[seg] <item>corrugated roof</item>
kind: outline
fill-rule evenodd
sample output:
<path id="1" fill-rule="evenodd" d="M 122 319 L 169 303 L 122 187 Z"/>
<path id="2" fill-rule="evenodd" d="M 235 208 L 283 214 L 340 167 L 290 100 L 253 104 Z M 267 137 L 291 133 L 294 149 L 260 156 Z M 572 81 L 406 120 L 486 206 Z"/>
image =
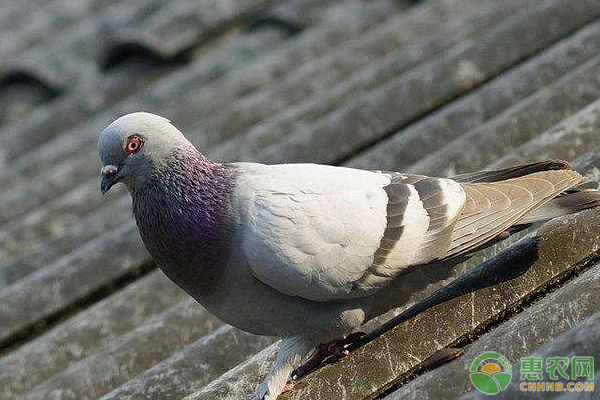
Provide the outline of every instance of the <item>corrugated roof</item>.
<path id="1" fill-rule="evenodd" d="M 129 196 L 121 189 L 106 197 L 99 196 L 96 138 L 108 122 L 127 112 L 143 110 L 167 116 L 207 154 L 219 160 L 306 161 L 444 175 L 544 158 L 567 158 L 594 181 L 600 180 L 600 159 L 595 150 L 600 134 L 600 3 L 594 0 L 429 0 L 425 1 L 367 0 L 198 1 L 188 0 L 47 0 L 0 1 L 0 399 L 72 399 L 244 399 L 269 369 L 276 346 L 274 339 L 250 335 L 223 324 L 191 300 L 158 271 L 142 245 L 131 217 Z M 302 379 L 283 399 L 384 399 L 477 397 L 464 369 L 483 349 L 500 348 L 514 365 L 528 354 L 557 354 L 573 348 L 595 355 L 600 347 L 592 345 L 598 314 L 598 213 L 589 211 L 542 227 L 515 244 L 521 233 L 495 245 L 449 271 L 423 270 L 407 279 L 421 290 L 407 297 L 407 306 L 386 317 L 408 310 L 403 322 L 352 352 L 350 356 Z M 431 358 L 440 347 L 461 346 L 466 355 L 440 366 L 431 366 Z M 474 280 L 478 283 L 504 282 L 466 294 Z M 514 388 L 502 395 L 509 399 L 522 395 Z"/>

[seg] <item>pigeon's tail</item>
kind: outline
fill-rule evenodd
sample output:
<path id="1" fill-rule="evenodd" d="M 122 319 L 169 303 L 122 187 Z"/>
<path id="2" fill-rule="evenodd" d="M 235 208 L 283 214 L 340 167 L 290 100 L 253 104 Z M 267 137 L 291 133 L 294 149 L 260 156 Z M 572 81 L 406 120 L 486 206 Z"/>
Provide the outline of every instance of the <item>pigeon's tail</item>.
<path id="1" fill-rule="evenodd" d="M 551 160 L 491 171 L 484 171 L 452 177 L 460 183 L 466 194 L 466 203 L 453 228 L 451 243 L 447 255 L 451 256 L 464 254 L 486 245 L 506 232 L 517 231 L 524 226 L 600 205 L 600 191 L 585 189 L 586 183 L 581 175 L 572 169 L 568 162 Z"/>
<path id="2" fill-rule="evenodd" d="M 533 173 L 557 170 L 572 170 L 572 166 L 567 161 L 561 160 L 546 160 L 542 161 L 518 165 L 496 170 L 486 170 L 458 175 L 453 176 L 450 178 L 458 182 L 472 183 L 497 182 L 504 180 L 522 177 Z"/>
<path id="3" fill-rule="evenodd" d="M 575 186 L 559 194 L 540 207 L 532 210 L 519 219 L 515 225 L 525 225 L 549 220 L 561 216 L 566 215 L 590 208 L 600 206 L 600 191 L 591 187 L 597 186 L 593 182 L 584 178 L 581 182 Z M 483 171 L 454 176 L 452 179 L 462 182 L 476 183 L 487 182 L 498 182 L 504 180 L 522 177 L 538 172 L 558 170 L 572 170 L 571 164 L 563 160 L 546 160 L 543 161 L 519 165 L 497 170 Z"/>
<path id="4" fill-rule="evenodd" d="M 595 207 L 600 206 L 600 191 L 595 189 L 573 189 L 562 193 L 545 204 L 541 207 L 527 214 L 517 222 L 518 225 L 535 223 L 544 221 L 583 210 Z"/>

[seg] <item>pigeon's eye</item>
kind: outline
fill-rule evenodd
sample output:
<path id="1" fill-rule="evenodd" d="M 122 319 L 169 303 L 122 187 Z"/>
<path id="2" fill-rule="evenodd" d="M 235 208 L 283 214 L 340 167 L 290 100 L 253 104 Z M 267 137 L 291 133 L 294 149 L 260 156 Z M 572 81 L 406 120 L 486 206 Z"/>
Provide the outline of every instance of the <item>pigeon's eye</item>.
<path id="1" fill-rule="evenodd" d="M 143 144 L 143 141 L 139 136 L 135 135 L 131 135 L 133 136 L 128 137 L 125 143 L 125 153 L 129 155 L 129 154 L 133 154 L 137 152 L 141 148 Z"/>

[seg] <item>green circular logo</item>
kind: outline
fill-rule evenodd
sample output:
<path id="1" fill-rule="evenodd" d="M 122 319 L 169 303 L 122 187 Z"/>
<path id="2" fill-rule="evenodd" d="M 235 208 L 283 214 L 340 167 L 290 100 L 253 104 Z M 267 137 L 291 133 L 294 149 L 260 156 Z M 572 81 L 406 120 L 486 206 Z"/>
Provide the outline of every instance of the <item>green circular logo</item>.
<path id="1" fill-rule="evenodd" d="M 470 369 L 470 378 L 474 386 L 482 393 L 491 395 L 496 394 L 505 389 L 508 385 L 512 377 L 512 369 L 510 364 L 506 358 L 500 354 L 495 352 L 487 352 L 478 356 L 473 362 Z"/>

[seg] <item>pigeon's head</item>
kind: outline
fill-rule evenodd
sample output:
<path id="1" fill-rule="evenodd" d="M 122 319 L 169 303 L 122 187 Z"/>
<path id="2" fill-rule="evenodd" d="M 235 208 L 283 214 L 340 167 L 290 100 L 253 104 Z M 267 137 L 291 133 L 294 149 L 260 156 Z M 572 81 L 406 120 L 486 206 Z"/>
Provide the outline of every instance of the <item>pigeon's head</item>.
<path id="1" fill-rule="evenodd" d="M 144 112 L 137 112 L 120 117 L 103 130 L 99 139 L 99 154 L 102 162 L 101 177 L 101 192 L 105 193 L 118 182 L 126 184 L 130 189 L 139 188 L 150 182 L 153 171 L 165 164 L 175 152 L 184 148 L 194 148 L 178 129 L 173 126 L 168 119 L 156 115 Z"/>

